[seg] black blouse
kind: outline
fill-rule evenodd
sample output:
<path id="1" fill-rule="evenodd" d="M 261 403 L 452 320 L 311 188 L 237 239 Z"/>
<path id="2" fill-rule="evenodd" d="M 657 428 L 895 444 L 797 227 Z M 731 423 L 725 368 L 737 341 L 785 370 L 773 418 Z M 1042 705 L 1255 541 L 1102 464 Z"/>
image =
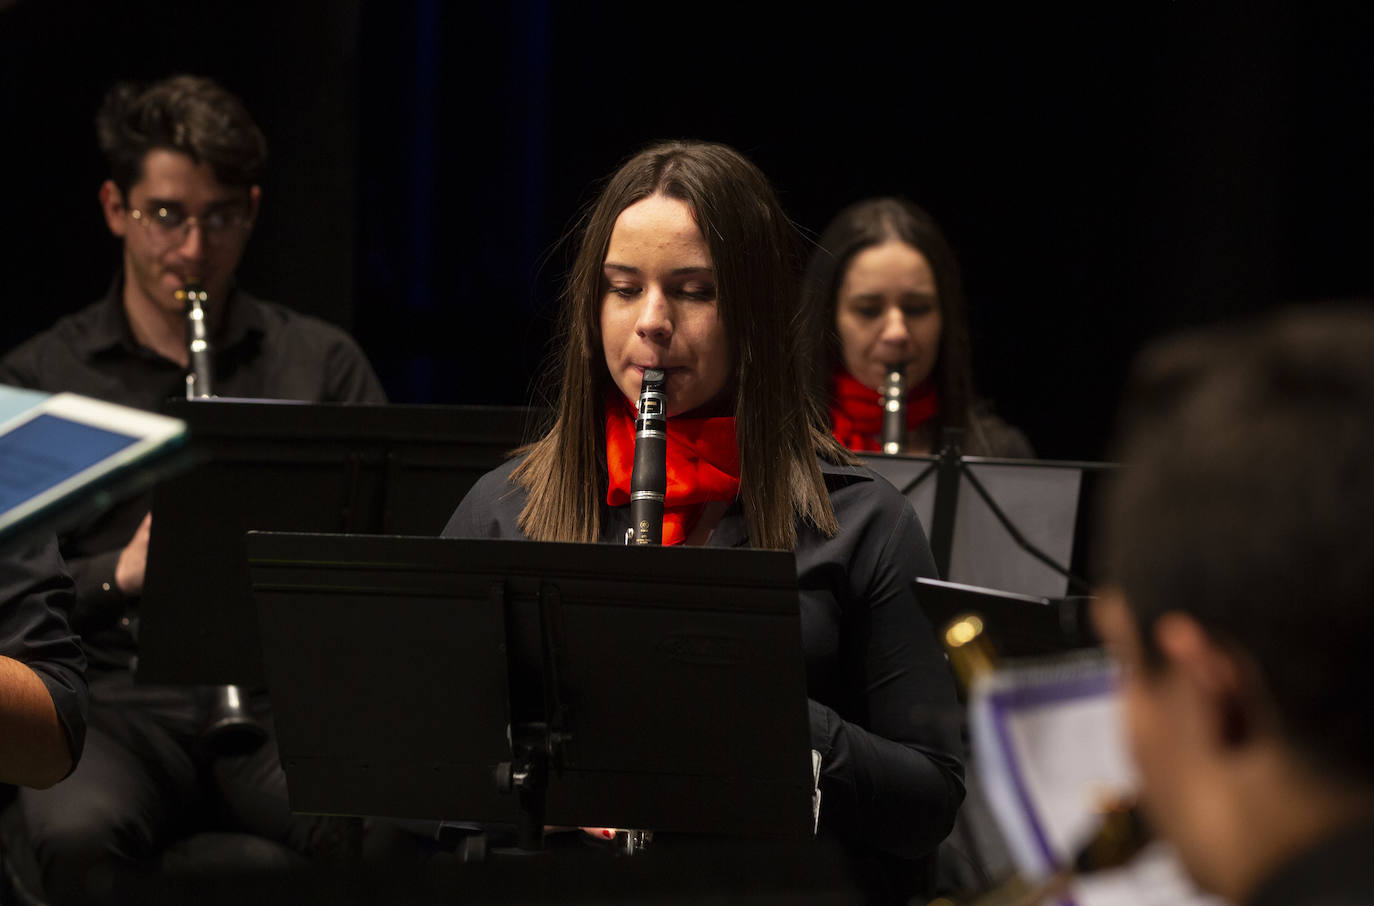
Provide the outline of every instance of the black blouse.
<path id="1" fill-rule="evenodd" d="M 822 754 L 820 828 L 839 837 L 848 847 L 912 860 L 929 854 L 947 836 L 963 796 L 960 748 L 953 683 L 930 627 L 912 595 L 914 577 L 936 575 L 925 534 L 907 501 L 888 483 L 866 468 L 820 463 L 840 529 L 832 539 L 799 522 L 796 558 L 810 709 L 812 747 Z M 464 499 L 442 533 L 449 537 L 522 538 L 517 519 L 527 497 L 524 489 L 508 480 L 517 459 L 483 476 Z M 747 545 L 747 527 L 740 503 L 736 500 L 717 525 L 706 546 L 738 547 Z M 629 524 L 628 506 L 601 510 L 601 541 L 620 542 Z"/>

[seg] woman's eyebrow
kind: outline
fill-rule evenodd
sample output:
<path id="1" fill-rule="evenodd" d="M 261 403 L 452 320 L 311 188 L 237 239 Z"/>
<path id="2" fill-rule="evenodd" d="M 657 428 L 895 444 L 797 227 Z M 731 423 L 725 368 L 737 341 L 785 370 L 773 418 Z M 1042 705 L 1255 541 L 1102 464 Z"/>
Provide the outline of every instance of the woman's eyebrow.
<path id="1" fill-rule="evenodd" d="M 686 266 L 673 269 L 668 272 L 670 276 L 674 276 L 698 274 L 713 275 L 715 270 L 710 266 L 703 265 L 699 266 Z M 602 268 L 607 271 L 614 271 L 638 276 L 642 271 L 636 267 L 607 261 Z"/>

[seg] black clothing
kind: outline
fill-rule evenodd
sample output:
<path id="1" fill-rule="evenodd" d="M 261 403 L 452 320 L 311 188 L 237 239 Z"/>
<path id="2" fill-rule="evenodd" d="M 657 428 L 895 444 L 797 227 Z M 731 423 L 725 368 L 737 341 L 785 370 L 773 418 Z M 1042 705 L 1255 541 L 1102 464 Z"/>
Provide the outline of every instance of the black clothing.
<path id="1" fill-rule="evenodd" d="M 998 458 L 1034 458 L 1034 451 L 1025 434 L 1017 428 L 1010 425 L 993 413 L 984 404 L 974 408 L 969 417 L 963 450 L 965 455 Z"/>
<path id="2" fill-rule="evenodd" d="M 936 575 L 926 538 L 909 504 L 894 488 L 866 468 L 820 464 L 841 530 L 831 539 L 799 521 L 796 560 L 810 708 L 812 746 L 822 754 L 820 826 L 865 858 L 879 852 L 905 860 L 925 860 L 948 832 L 963 796 L 958 727 L 932 717 L 955 709 L 952 680 L 928 623 L 911 595 L 914 577 Z M 452 537 L 523 537 L 516 523 L 527 493 L 508 479 L 517 459 L 484 476 L 463 500 L 442 534 Z M 738 500 L 718 522 L 706 546 L 737 547 L 747 545 L 747 525 Z M 601 541 L 619 543 L 630 525 L 628 507 L 602 507 Z"/>
<path id="3" fill-rule="evenodd" d="M 368 361 L 351 338 L 339 328 L 235 289 L 228 298 L 223 318 L 212 340 L 215 392 L 224 397 L 290 399 L 318 402 L 382 403 L 386 397 Z M 105 297 L 17 347 L 0 360 L 0 382 L 50 392 L 67 391 L 150 411 L 158 411 L 167 399 L 185 397 L 185 368 L 136 343 L 122 304 L 123 283 L 118 277 Z M 115 563 L 149 507 L 145 496 L 116 508 L 94 523 L 63 539 L 62 552 L 77 586 L 77 603 L 71 622 L 82 637 L 93 667 L 123 670 L 136 650 L 126 609 L 137 603 L 125 600 L 114 583 Z"/>
<path id="4" fill-rule="evenodd" d="M 144 866 L 170 842 L 196 832 L 220 830 L 243 831 L 277 841 L 299 853 L 313 853 L 333 829 L 317 818 L 292 815 L 274 736 L 251 755 L 206 759 L 197 744 L 203 716 L 191 691 L 184 687 L 136 684 L 128 671 L 99 671 L 92 674 L 90 720 L 84 756 L 74 775 L 44 791 L 24 791 L 20 798 L 28 838 L 32 841 L 47 899 L 58 904 L 105 900 L 91 894 L 125 866 Z M 245 694 L 245 707 L 271 734 L 273 729 L 266 693 Z M 232 865 L 233 850 L 247 845 L 231 836 L 221 845 Z"/>
<path id="5" fill-rule="evenodd" d="M 0 559 L 0 655 L 21 662 L 35 673 L 47 688 L 69 744 L 73 766 L 81 754 L 86 733 L 87 702 L 86 663 L 79 641 L 68 626 L 65 614 L 70 611 L 74 597 L 72 582 L 63 569 L 54 539 L 31 551 L 13 553 Z"/>
<path id="6" fill-rule="evenodd" d="M 277 749 L 272 741 L 241 758 L 213 758 L 195 745 L 196 688 L 134 685 L 130 670 L 136 647 L 137 598 L 125 599 L 114 582 L 115 564 L 149 507 L 147 497 L 130 501 L 63 539 L 63 550 L 77 582 L 77 602 L 72 621 L 90 660 L 91 716 L 86 755 L 71 777 L 47 791 L 22 790 L 20 801 L 50 899 L 57 903 L 86 901 L 98 879 L 156 858 L 168 843 L 191 831 L 215 826 L 250 831 L 308 853 L 317 837 L 330 834 L 329 819 L 291 815 Z M 358 346 L 340 329 L 235 289 L 228 296 L 212 339 L 215 393 L 227 397 L 294 399 L 318 402 L 386 402 L 381 386 Z M 184 368 L 136 343 L 122 304 L 122 281 L 117 279 L 106 297 L 14 349 L 0 363 L 0 381 L 50 392 L 69 391 L 154 411 L 168 398 L 185 397 Z M 271 730 L 265 694 L 252 695 L 246 706 Z"/>
<path id="7" fill-rule="evenodd" d="M 338 327 L 253 296 L 236 288 L 229 294 L 223 316 L 210 340 L 214 354 L 214 388 L 217 396 L 334 402 L 385 403 L 384 393 L 372 369 L 352 338 Z M 0 382 L 52 392 L 67 391 L 156 412 L 167 398 L 185 398 L 184 368 L 137 344 L 122 303 L 123 281 L 117 277 L 106 296 L 11 350 L 0 362 Z"/>
<path id="8" fill-rule="evenodd" d="M 1247 901 L 1246 906 L 1366 906 L 1374 901 L 1374 820 L 1369 820 L 1337 832 L 1280 868 Z"/>
<path id="9" fill-rule="evenodd" d="M 1034 451 L 1025 434 L 990 411 L 984 403 L 969 409 L 960 448 L 964 455 L 995 458 L 1030 459 L 1035 457 Z M 909 448 L 938 453 L 941 448 L 941 440 L 932 421 L 919 426 L 907 436 Z"/>

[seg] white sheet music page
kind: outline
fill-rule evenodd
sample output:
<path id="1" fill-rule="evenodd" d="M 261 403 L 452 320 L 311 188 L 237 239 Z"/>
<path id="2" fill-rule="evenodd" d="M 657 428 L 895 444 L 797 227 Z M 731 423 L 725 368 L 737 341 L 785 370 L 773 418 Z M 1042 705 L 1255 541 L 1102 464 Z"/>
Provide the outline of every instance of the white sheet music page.
<path id="1" fill-rule="evenodd" d="M 1028 879 L 1042 879 L 1067 862 L 1098 826 L 1100 809 L 1109 800 L 1131 794 L 1137 783 L 1123 744 L 1113 667 L 1106 658 L 1078 656 L 1023 666 L 1009 666 L 975 684 L 971 694 L 969 719 L 973 750 L 986 795 L 1019 871 Z M 1220 903 L 1195 890 L 1169 846 L 1156 842 L 1125 867 L 1086 876 L 1055 902 L 1080 906 L 1170 906 Z"/>

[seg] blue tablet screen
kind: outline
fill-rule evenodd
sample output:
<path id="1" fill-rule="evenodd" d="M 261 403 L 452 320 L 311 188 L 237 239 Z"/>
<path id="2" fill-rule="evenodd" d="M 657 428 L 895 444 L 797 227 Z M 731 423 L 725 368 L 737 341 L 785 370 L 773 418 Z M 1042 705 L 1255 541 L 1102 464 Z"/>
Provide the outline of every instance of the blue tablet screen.
<path id="1" fill-rule="evenodd" d="M 0 436 L 0 513 L 10 510 L 121 450 L 138 442 L 139 438 L 90 426 L 47 414 L 42 414 Z"/>

